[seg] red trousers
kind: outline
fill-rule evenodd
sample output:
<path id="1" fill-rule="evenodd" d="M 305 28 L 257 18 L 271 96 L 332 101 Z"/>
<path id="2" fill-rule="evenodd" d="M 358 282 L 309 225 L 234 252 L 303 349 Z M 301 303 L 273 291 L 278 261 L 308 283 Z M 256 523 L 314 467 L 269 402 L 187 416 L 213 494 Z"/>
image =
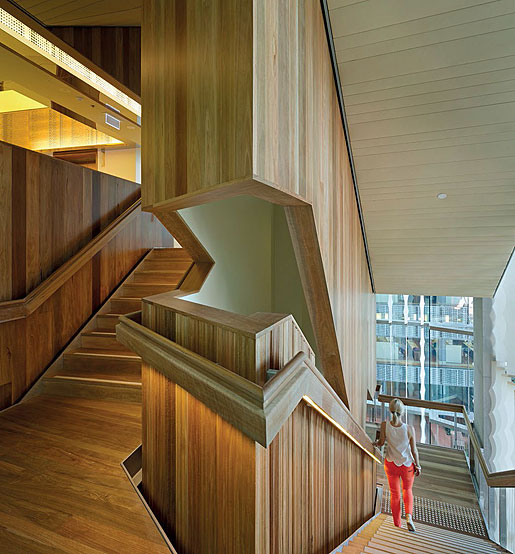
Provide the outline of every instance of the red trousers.
<path id="1" fill-rule="evenodd" d="M 413 500 L 412 487 L 415 475 L 415 468 L 413 464 L 409 467 L 403 465 L 399 467 L 393 462 L 385 460 L 384 466 L 388 481 L 391 495 L 391 509 L 395 526 L 401 527 L 401 507 L 400 502 L 401 498 L 400 483 L 402 479 L 402 491 L 404 502 L 406 515 L 412 514 L 413 506 Z"/>

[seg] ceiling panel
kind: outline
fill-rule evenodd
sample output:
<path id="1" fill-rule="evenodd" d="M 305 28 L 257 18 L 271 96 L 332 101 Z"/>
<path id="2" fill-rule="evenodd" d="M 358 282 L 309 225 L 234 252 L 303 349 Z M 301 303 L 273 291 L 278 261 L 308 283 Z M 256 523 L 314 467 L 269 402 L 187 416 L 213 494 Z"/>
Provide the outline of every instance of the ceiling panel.
<path id="1" fill-rule="evenodd" d="M 41 108 L 0 114 L 0 140 L 31 150 L 50 150 L 76 148 L 108 146 L 108 145 L 123 144 L 118 140 L 98 130 L 49 108 Z"/>
<path id="2" fill-rule="evenodd" d="M 22 7 L 46 25 L 53 26 L 137 26 L 141 25 L 141 12 L 142 0 L 44 0 L 16 0 L 17 4 Z"/>
<path id="3" fill-rule="evenodd" d="M 377 292 L 477 296 L 492 296 L 515 244 L 515 2 L 511 0 L 389 0 L 328 0 L 330 16 L 374 276 Z M 438 193 L 446 193 L 446 199 L 437 199 Z"/>

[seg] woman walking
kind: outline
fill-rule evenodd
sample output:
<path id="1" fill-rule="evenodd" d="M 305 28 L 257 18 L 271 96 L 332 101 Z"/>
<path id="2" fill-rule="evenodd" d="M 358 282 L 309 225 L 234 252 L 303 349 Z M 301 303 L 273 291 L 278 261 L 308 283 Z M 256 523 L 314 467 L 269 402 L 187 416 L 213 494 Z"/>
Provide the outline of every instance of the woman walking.
<path id="1" fill-rule="evenodd" d="M 387 441 L 387 447 L 384 467 L 391 494 L 391 508 L 395 526 L 401 527 L 401 507 L 400 503 L 401 497 L 400 485 L 401 481 L 408 530 L 412 532 L 416 530 L 412 519 L 413 501 L 412 487 L 415 476 L 420 475 L 421 470 L 413 427 L 402 422 L 402 418 L 405 408 L 401 400 L 395 398 L 390 403 L 389 407 L 391 414 L 390 422 L 383 421 L 381 425 L 380 436 L 376 442 L 376 446 L 382 446 Z"/>

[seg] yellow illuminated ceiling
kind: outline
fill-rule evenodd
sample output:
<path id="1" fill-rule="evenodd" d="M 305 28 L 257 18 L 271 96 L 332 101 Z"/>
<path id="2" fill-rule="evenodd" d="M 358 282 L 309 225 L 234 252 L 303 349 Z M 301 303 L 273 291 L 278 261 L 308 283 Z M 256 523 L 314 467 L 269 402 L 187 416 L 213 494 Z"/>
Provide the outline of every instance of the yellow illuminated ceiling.
<path id="1" fill-rule="evenodd" d="M 0 113 L 0 140 L 32 150 L 48 150 L 83 147 L 95 147 L 122 144 L 121 141 L 58 112 L 49 108 L 41 108 L 7 113 Z"/>
<path id="2" fill-rule="evenodd" d="M 0 113 L 12 112 L 42 108 L 46 108 L 47 106 L 28 97 L 14 90 L 4 90 L 0 92 Z"/>

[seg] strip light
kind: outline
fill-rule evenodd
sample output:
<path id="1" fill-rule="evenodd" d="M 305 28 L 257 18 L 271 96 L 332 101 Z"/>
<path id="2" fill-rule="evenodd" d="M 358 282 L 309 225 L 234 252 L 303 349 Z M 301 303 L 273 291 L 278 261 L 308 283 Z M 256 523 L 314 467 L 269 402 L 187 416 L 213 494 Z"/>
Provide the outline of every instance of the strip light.
<path id="1" fill-rule="evenodd" d="M 347 431 L 335 420 L 321 408 L 309 397 L 309 396 L 305 395 L 301 398 L 305 401 L 331 423 L 347 437 L 374 460 L 380 464 L 382 463 L 379 459 L 370 452 L 354 437 Z"/>
<path id="2" fill-rule="evenodd" d="M 57 65 L 65 69 L 121 105 L 122 105 L 137 116 L 141 116 L 141 105 L 124 93 L 48 40 L 12 15 L 4 9 L 0 8 L 0 28 L 15 38 L 53 62 Z"/>

